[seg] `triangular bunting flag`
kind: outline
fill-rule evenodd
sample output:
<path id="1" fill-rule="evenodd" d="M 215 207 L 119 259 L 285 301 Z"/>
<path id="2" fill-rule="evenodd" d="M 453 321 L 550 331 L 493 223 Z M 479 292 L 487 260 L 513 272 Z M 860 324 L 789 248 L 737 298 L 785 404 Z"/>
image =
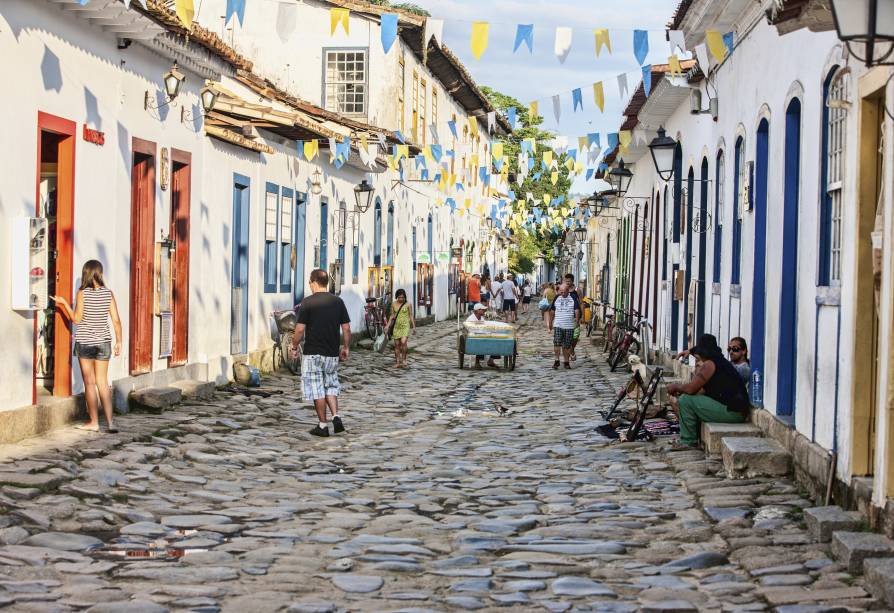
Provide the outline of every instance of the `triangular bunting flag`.
<path id="1" fill-rule="evenodd" d="M 444 23 L 442 19 L 437 19 L 427 18 L 425 23 L 424 38 L 424 42 L 423 46 L 427 49 L 429 41 L 434 37 L 438 45 L 442 45 L 443 25 Z"/>
<path id="2" fill-rule="evenodd" d="M 668 32 L 668 42 L 669 40 L 671 54 L 676 54 L 676 48 L 685 53 L 687 50 L 683 31 L 679 30 L 672 30 Z"/>
<path id="3" fill-rule="evenodd" d="M 617 80 L 618 84 L 619 94 L 622 99 L 628 95 L 628 91 L 627 74 L 626 73 L 618 75 Z"/>
<path id="4" fill-rule="evenodd" d="M 561 63 L 564 63 L 570 51 L 572 43 L 573 30 L 569 27 L 556 27 L 554 52 Z"/>
<path id="5" fill-rule="evenodd" d="M 383 13 L 381 17 L 380 36 L 384 52 L 387 54 L 390 50 L 397 37 L 398 29 L 398 15 L 395 13 Z"/>
<path id="6" fill-rule="evenodd" d="M 651 71 L 651 65 L 647 65 L 642 67 L 643 82 L 644 92 L 647 97 L 650 95 L 652 78 Z"/>
<path id="7" fill-rule="evenodd" d="M 721 33 L 717 31 L 712 31 L 710 30 L 706 32 L 706 41 L 709 50 L 718 63 L 722 63 L 726 57 L 728 50 Z"/>
<path id="8" fill-rule="evenodd" d="M 639 64 L 643 65 L 648 55 L 649 47 L 648 32 L 643 30 L 634 30 L 633 46 L 634 54 Z"/>
<path id="9" fill-rule="evenodd" d="M 530 53 L 533 53 L 533 24 L 518 24 L 516 34 L 513 50 L 513 54 L 517 51 L 521 44 L 525 43 L 528 47 Z"/>
<path id="10" fill-rule="evenodd" d="M 560 95 L 556 94 L 556 95 L 552 96 L 553 110 L 555 119 L 558 125 L 560 121 L 561 111 L 561 104 Z"/>
<path id="11" fill-rule="evenodd" d="M 281 4 L 278 5 L 277 15 L 276 30 L 279 37 L 282 42 L 287 42 L 295 31 L 297 24 L 297 5 L 293 4 Z"/>
<path id="12" fill-rule="evenodd" d="M 479 60 L 487 48 L 488 44 L 489 28 L 489 22 L 479 22 L 472 23 L 472 28 L 470 46 L 474 59 Z"/>
<path id="13" fill-rule="evenodd" d="M 675 55 L 671 55 L 668 59 L 668 71 L 671 76 L 682 76 L 682 70 L 679 58 Z"/>
<path id="14" fill-rule="evenodd" d="M 537 101 L 532 101 L 529 105 L 529 120 L 532 121 L 539 115 L 538 110 L 539 112 L 539 105 Z"/>
<path id="15" fill-rule="evenodd" d="M 516 128 L 517 118 L 517 109 L 514 107 L 509 107 L 507 110 L 507 118 L 511 128 L 514 130 Z"/>
<path id="16" fill-rule="evenodd" d="M 334 35 L 337 28 L 340 24 L 347 36 L 349 33 L 349 9 L 343 8 L 330 8 L 330 36 Z"/>
<path id="17" fill-rule="evenodd" d="M 597 58 L 599 57 L 603 46 L 608 50 L 609 54 L 611 54 L 612 50 L 609 31 L 608 29 L 594 29 L 595 41 L 595 51 Z"/>
<path id="18" fill-rule="evenodd" d="M 225 12 L 226 16 L 225 18 L 226 22 L 229 22 L 230 18 L 235 15 L 241 25 L 244 25 L 245 5 L 246 0 L 227 0 L 226 10 Z M 129 5 L 130 0 L 126 0 L 125 5 Z M 143 4 L 145 9 L 145 0 L 140 0 Z"/>
<path id="19" fill-rule="evenodd" d="M 582 111 L 582 92 L 580 88 L 572 90 L 573 108 L 573 112 L 577 112 L 579 106 Z"/>
<path id="20" fill-rule="evenodd" d="M 193 0 L 176 0 L 175 5 L 175 11 L 178 18 L 187 30 L 191 29 L 192 24 L 195 14 L 194 4 Z"/>
<path id="21" fill-rule="evenodd" d="M 600 112 L 604 112 L 604 87 L 602 81 L 593 84 L 594 102 L 598 109 L 599 107 Z"/>
<path id="22" fill-rule="evenodd" d="M 697 46 L 695 51 L 698 62 L 700 68 L 705 75 L 709 74 L 710 68 L 710 62 L 707 48 L 705 44 L 701 44 Z"/>

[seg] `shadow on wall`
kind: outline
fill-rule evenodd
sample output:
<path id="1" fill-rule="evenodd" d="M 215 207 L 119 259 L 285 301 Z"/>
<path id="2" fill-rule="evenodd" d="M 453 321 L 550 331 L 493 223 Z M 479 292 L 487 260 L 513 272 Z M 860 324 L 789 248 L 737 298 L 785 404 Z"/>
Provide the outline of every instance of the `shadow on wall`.
<path id="1" fill-rule="evenodd" d="M 60 61 L 58 57 L 44 44 L 44 53 L 41 62 L 41 72 L 45 91 L 54 91 L 58 93 L 61 91 L 63 84 Z"/>
<path id="2" fill-rule="evenodd" d="M 121 156 L 125 171 L 126 171 L 129 177 L 132 166 L 132 154 L 131 150 L 129 132 L 125 126 L 118 120 L 117 125 L 118 149 Z"/>
<path id="3" fill-rule="evenodd" d="M 89 88 L 84 87 L 84 91 L 86 115 L 86 124 L 97 130 L 102 130 L 102 118 L 99 111 L 98 105 L 98 101 L 96 97 Z"/>

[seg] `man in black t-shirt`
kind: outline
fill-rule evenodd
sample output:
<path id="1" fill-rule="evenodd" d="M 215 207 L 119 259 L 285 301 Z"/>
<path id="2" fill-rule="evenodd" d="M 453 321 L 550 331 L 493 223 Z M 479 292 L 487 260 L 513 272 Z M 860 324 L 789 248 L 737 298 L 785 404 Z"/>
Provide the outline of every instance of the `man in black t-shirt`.
<path id="1" fill-rule="evenodd" d="M 332 414 L 332 422 L 335 433 L 345 432 L 345 428 L 338 414 L 338 397 L 340 390 L 338 375 L 339 361 L 347 362 L 351 336 L 349 315 L 343 301 L 336 295 L 329 293 L 329 275 L 321 269 L 311 271 L 309 282 L 313 294 L 302 301 L 298 312 L 292 350 L 295 354 L 303 336 L 305 340 L 302 366 L 302 389 L 305 400 L 313 400 L 319 423 L 309 432 L 314 436 L 329 437 L 326 412 L 327 404 Z M 342 345 L 339 351 L 339 328 L 341 328 Z"/>

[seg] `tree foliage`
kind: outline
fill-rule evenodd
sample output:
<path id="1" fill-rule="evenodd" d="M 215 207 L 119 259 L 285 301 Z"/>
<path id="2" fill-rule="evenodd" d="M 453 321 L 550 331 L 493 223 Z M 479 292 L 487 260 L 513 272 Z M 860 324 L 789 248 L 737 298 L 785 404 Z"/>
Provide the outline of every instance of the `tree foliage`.
<path id="1" fill-rule="evenodd" d="M 389 0 L 369 0 L 370 3 L 374 5 L 401 10 L 418 15 L 426 17 L 430 17 L 431 16 L 430 12 L 414 3 L 408 2 L 402 2 L 394 3 Z"/>
<path id="2" fill-rule="evenodd" d="M 481 88 L 495 109 L 504 114 L 512 107 L 516 108 L 517 126 L 511 135 L 497 140 L 504 144 L 504 157 L 509 165 L 509 174 L 518 178 L 522 176 L 518 167 L 521 144 L 524 140 L 532 138 L 538 143 L 535 168 L 528 172 L 521 184 L 510 183 L 510 188 L 515 192 L 517 201 L 523 203 L 521 211 L 525 215 L 536 206 L 544 210 L 544 194 L 549 194 L 552 201 L 564 196 L 565 202 L 559 206 L 570 206 L 568 197 L 572 182 L 569 171 L 564 165 L 568 155 L 553 156 L 557 164 L 558 180 L 553 186 L 551 172 L 542 170 L 542 152 L 548 148 L 539 143 L 554 139 L 555 134 L 541 128 L 543 119 L 539 114 L 531 118 L 528 107 L 513 97 L 485 86 Z M 510 254 L 510 263 L 515 254 L 517 264 L 522 256 L 532 260 L 543 255 L 547 261 L 553 262 L 553 247 L 561 238 L 561 232 L 555 234 L 551 228 L 535 230 L 533 234 L 520 230 L 516 232 L 516 246 Z M 529 193 L 533 196 L 533 201 L 527 197 Z M 516 204 L 515 210 L 520 211 Z"/>

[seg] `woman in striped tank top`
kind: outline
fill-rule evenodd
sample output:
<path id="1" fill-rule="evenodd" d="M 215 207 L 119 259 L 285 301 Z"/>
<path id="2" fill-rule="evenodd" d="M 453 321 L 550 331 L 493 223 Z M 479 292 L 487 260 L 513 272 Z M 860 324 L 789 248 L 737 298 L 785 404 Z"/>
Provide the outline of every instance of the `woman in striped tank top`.
<path id="1" fill-rule="evenodd" d="M 76 309 L 72 308 L 63 296 L 51 297 L 76 326 L 74 352 L 78 359 L 85 386 L 85 393 L 89 422 L 77 428 L 99 432 L 98 401 L 102 403 L 109 431 L 113 433 L 118 431 L 113 422 L 113 409 L 111 392 L 108 382 L 108 365 L 113 352 L 117 357 L 120 353 L 121 324 L 114 295 L 104 284 L 102 264 L 96 260 L 88 260 L 82 268 L 82 281 L 76 297 Z M 115 342 L 113 348 L 109 322 L 110 316 L 114 326 Z"/>

